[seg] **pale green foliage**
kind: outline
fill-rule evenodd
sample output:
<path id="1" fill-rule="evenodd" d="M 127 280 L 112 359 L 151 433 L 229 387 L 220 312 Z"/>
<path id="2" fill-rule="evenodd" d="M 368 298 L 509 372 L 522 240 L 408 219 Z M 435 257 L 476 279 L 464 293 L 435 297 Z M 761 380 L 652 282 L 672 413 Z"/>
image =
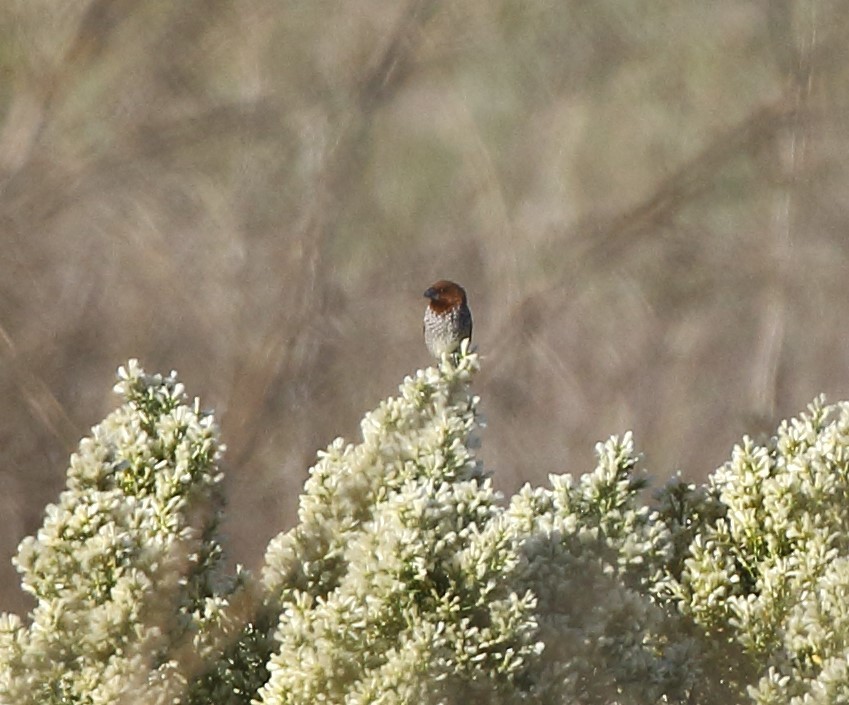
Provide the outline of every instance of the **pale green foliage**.
<path id="1" fill-rule="evenodd" d="M 849 403 L 826 407 L 821 399 L 810 406 L 808 413 L 781 425 L 776 436 L 763 446 L 747 439 L 734 450 L 732 459 L 711 477 L 710 493 L 723 512 L 694 537 L 676 592 L 681 610 L 695 620 L 716 642 L 741 651 L 749 661 L 749 669 L 758 676 L 748 690 L 754 702 L 765 704 L 837 703 L 849 701 L 849 465 Z"/>
<path id="2" fill-rule="evenodd" d="M 634 475 L 636 460 L 630 435 L 598 445 L 598 468 L 575 484 L 569 476 L 552 477 L 552 490 L 524 488 L 506 507 L 473 457 L 476 401 L 467 384 L 478 366 L 477 356 L 464 354 L 406 379 L 397 398 L 386 401 L 363 421 L 363 441 L 357 446 L 334 442 L 312 471 L 301 500 L 298 526 L 274 540 L 268 549 L 264 579 L 268 590 L 280 604 L 279 649 L 270 664 L 271 678 L 262 691 L 262 702 L 271 705 L 320 702 L 343 703 L 543 702 L 572 703 L 687 701 L 702 678 L 699 638 L 688 635 L 686 621 L 658 605 L 648 588 L 662 576 L 672 545 L 669 529 L 638 502 L 644 480 Z"/>
<path id="3" fill-rule="evenodd" d="M 217 663 L 224 652 L 231 652 L 244 624 L 246 574 L 226 579 L 218 568 L 220 548 L 213 535 L 222 505 L 219 482 L 217 430 L 211 416 L 185 403 L 182 385 L 173 377 L 148 376 L 133 362 L 120 370 L 116 389 L 126 403 L 99 424 L 71 458 L 66 487 L 57 504 L 49 506 L 42 529 L 22 542 L 15 562 L 23 577 L 23 587 L 37 600 L 28 625 L 13 615 L 0 616 L 0 702 L 18 705 L 60 703 L 165 703 L 188 697 L 195 678 L 203 676 L 209 689 L 216 689 L 212 672 L 219 666 L 221 680 L 227 680 L 226 665 Z"/>
<path id="4" fill-rule="evenodd" d="M 223 574 L 215 532 L 221 509 L 217 432 L 210 416 L 187 404 L 175 378 L 145 375 L 134 362 L 122 370 L 118 390 L 127 402 L 83 440 L 69 470 L 67 487 L 36 537 L 23 540 L 17 560 L 24 586 L 38 601 L 27 623 L 11 614 L 0 617 L 0 703 L 255 703 L 259 705 L 331 704 L 530 703 L 573 705 L 723 704 L 793 705 L 849 702 L 849 404 L 828 407 L 818 400 L 806 415 L 782 424 L 776 437 L 761 446 L 746 438 L 704 488 L 672 479 L 648 507 L 641 497 L 646 484 L 630 433 L 597 445 L 597 468 L 579 478 L 552 475 L 549 488 L 525 487 L 505 503 L 475 456 L 478 399 L 470 392 L 479 357 L 466 350 L 404 380 L 398 394 L 364 417 L 360 443 L 333 442 L 312 468 L 301 498 L 297 525 L 270 541 L 260 585 L 244 573 Z"/>
<path id="5" fill-rule="evenodd" d="M 280 646 L 269 667 L 272 676 L 262 692 L 262 703 L 365 702 L 404 703 L 436 702 L 458 697 L 466 686 L 490 701 L 514 693 L 538 652 L 533 594 L 505 580 L 520 559 L 496 495 L 472 453 L 477 400 L 469 391 L 469 380 L 478 367 L 478 356 L 462 354 L 457 362 L 446 356 L 439 368 L 429 368 L 404 381 L 397 398 L 385 401 L 362 422 L 363 441 L 355 446 L 336 441 L 313 468 L 301 499 L 298 527 L 272 541 L 266 557 L 265 584 L 282 606 L 277 638 Z"/>
<path id="6" fill-rule="evenodd" d="M 539 696 L 546 702 L 614 703 L 651 703 L 665 697 L 666 701 L 685 702 L 702 677 L 698 642 L 685 633 L 678 617 L 667 615 L 654 601 L 646 588 L 659 576 L 669 548 L 668 530 L 639 505 L 638 494 L 644 483 L 632 474 L 636 463 L 630 433 L 622 439 L 613 439 L 597 447 L 598 467 L 575 484 L 570 476 L 551 476 L 552 490 L 525 488 L 513 499 L 507 513 L 524 558 L 519 578 L 537 597 L 540 634 L 545 645 L 542 670 L 536 676 Z"/>

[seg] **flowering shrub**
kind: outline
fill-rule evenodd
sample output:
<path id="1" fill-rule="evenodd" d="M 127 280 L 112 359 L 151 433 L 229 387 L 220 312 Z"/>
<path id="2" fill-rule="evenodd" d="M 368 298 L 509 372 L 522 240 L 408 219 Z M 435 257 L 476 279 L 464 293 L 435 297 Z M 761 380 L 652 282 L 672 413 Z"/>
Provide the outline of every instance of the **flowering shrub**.
<path id="1" fill-rule="evenodd" d="M 763 446 L 746 439 L 703 488 L 673 480 L 645 504 L 646 477 L 640 470 L 630 433 L 597 446 L 597 468 L 575 480 L 568 475 L 550 477 L 550 488 L 527 487 L 505 502 L 475 456 L 478 400 L 469 389 L 480 360 L 465 350 L 403 381 L 398 395 L 364 417 L 360 443 L 333 442 L 313 466 L 300 500 L 298 523 L 271 541 L 260 578 L 223 571 L 216 531 L 222 509 L 217 431 L 211 416 L 187 401 L 175 376 L 146 375 L 134 361 L 118 372 L 124 404 L 93 430 L 70 461 L 67 486 L 36 536 L 23 540 L 15 562 L 37 604 L 25 622 L 13 614 L 0 616 L 0 703 L 254 703 L 264 705 L 307 703 L 730 703 L 849 703 L 849 403 L 829 407 L 819 400 Z"/>
<path id="2" fill-rule="evenodd" d="M 277 651 L 269 665 L 271 677 L 261 692 L 262 703 L 357 702 L 411 703 L 447 701 L 467 688 L 486 700 L 524 690 L 533 659 L 539 652 L 534 594 L 505 579 L 517 566 L 521 557 L 491 484 L 473 455 L 477 399 L 470 394 L 468 383 L 478 364 L 476 355 L 463 355 L 456 365 L 447 357 L 439 369 L 430 368 L 403 382 L 398 399 L 389 399 L 362 421 L 363 442 L 355 447 L 336 440 L 313 469 L 301 498 L 298 527 L 272 541 L 267 553 L 264 583 L 268 593 L 281 604 Z"/>
<path id="3" fill-rule="evenodd" d="M 116 390 L 126 402 L 94 429 L 71 458 L 66 488 L 56 505 L 48 506 L 42 529 L 21 543 L 16 561 L 25 589 L 38 601 L 27 625 L 14 615 L 0 615 L 0 702 L 6 704 L 99 703 L 191 701 L 201 684 L 208 693 L 258 687 L 264 679 L 261 663 L 257 671 L 227 667 L 240 663 L 240 641 L 263 643 L 248 624 L 252 591 L 248 575 L 225 576 L 219 567 L 221 551 L 214 535 L 222 508 L 217 431 L 210 416 L 185 403 L 182 386 L 174 377 L 148 376 L 133 361 L 120 371 Z"/>
<path id="4" fill-rule="evenodd" d="M 849 403 L 827 407 L 820 398 L 809 407 L 808 413 L 780 425 L 777 435 L 762 446 L 747 439 L 735 449 L 731 460 L 714 473 L 708 490 L 717 516 L 694 535 L 680 577 L 669 582 L 674 602 L 714 641 L 718 649 L 728 644 L 746 657 L 751 680 L 746 690 L 753 701 L 760 704 L 805 705 L 849 702 Z"/>

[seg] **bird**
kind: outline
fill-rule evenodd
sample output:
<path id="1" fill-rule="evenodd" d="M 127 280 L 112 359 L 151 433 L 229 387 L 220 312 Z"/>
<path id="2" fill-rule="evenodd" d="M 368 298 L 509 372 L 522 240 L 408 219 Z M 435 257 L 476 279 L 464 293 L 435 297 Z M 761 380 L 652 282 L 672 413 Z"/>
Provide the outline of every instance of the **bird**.
<path id="1" fill-rule="evenodd" d="M 466 291 L 459 285 L 449 280 L 439 280 L 424 292 L 424 296 L 430 300 L 425 310 L 423 325 L 424 339 L 429 351 L 438 359 L 445 353 L 456 353 L 463 339 L 471 339 L 472 331 L 472 317 L 467 302 Z"/>

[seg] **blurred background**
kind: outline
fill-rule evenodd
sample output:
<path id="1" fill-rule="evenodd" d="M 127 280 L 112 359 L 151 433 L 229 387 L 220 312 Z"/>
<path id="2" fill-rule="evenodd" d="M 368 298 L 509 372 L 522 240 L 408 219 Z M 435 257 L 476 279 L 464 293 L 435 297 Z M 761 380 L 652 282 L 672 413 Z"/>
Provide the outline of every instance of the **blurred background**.
<path id="1" fill-rule="evenodd" d="M 135 356 L 149 372 L 177 370 L 190 393 L 216 409 L 226 444 L 227 544 L 231 559 L 256 568 L 269 538 L 293 524 L 298 493 L 317 451 L 339 434 L 356 441 L 360 417 L 430 359 L 420 336 L 424 289 L 437 278 L 457 279 L 469 293 L 483 370 L 476 384 L 488 422 L 481 452 L 500 489 L 510 494 L 525 482 L 544 483 L 549 473 L 589 471 L 595 442 L 631 428 L 657 485 L 675 472 L 703 481 L 745 433 L 760 437 L 823 391 L 831 401 L 849 397 L 849 276 L 849 4 L 841 0 L 750 0 L 621 2 L 612 0 L 351 0 L 347 2 L 255 0 L 9 0 L 0 9 L 0 610 L 28 608 L 9 559 L 63 487 L 66 462 L 81 437 L 117 404 L 111 390 L 117 365 Z"/>

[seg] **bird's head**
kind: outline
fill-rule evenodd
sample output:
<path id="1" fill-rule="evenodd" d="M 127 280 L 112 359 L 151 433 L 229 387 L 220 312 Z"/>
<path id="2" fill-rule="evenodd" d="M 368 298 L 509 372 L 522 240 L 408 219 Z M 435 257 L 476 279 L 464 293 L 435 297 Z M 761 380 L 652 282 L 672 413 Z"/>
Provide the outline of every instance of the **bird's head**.
<path id="1" fill-rule="evenodd" d="M 424 292 L 424 296 L 430 300 L 429 306 L 437 313 L 441 313 L 466 304 L 466 292 L 461 286 L 453 282 L 446 280 L 440 280 L 435 283 Z"/>

